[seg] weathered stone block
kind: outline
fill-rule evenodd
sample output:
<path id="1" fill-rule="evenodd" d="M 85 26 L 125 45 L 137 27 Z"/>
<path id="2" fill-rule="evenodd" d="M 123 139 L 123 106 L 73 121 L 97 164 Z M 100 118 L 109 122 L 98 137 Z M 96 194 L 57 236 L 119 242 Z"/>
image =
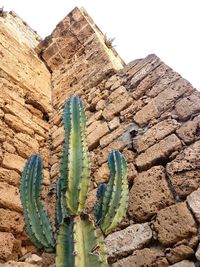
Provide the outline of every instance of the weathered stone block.
<path id="1" fill-rule="evenodd" d="M 167 168 L 166 169 L 174 188 L 177 194 L 182 198 L 184 198 L 193 191 L 197 189 L 199 185 L 200 181 L 200 174 L 199 170 L 200 166 L 200 141 L 198 141 L 193 144 L 187 147 L 182 151 L 178 154 L 174 160 L 167 164 Z"/>
<path id="2" fill-rule="evenodd" d="M 194 252 L 192 248 L 188 246 L 184 245 L 180 245 L 173 248 L 166 249 L 166 257 L 168 261 L 172 264 L 176 263 L 191 257 L 194 255 Z"/>
<path id="3" fill-rule="evenodd" d="M 113 267 L 138 267 L 155 266 L 165 267 L 169 266 L 168 262 L 167 261 L 164 257 L 165 256 L 163 252 L 160 250 L 152 248 L 153 249 L 147 248 L 145 248 L 141 250 L 137 250 L 130 256 L 117 261 L 117 262 L 111 265 Z"/>
<path id="4" fill-rule="evenodd" d="M 145 170 L 154 165 L 158 164 L 163 161 L 166 161 L 170 154 L 175 151 L 180 149 L 182 145 L 180 140 L 179 139 L 175 134 L 170 134 L 172 135 L 168 136 L 162 140 L 158 143 L 148 148 L 145 152 L 140 154 L 136 159 L 136 164 L 140 170 Z"/>
<path id="5" fill-rule="evenodd" d="M 106 122 L 98 121 L 99 122 L 94 122 L 94 123 L 90 125 L 90 129 L 91 128 L 93 127 L 93 124 L 95 124 L 93 129 L 88 135 L 87 137 L 89 150 L 90 150 L 98 146 L 99 142 L 102 137 L 108 133 L 109 133 L 109 129 L 107 124 Z"/>
<path id="6" fill-rule="evenodd" d="M 0 207 L 7 209 L 9 209 L 17 211 L 22 212 L 22 208 L 19 194 L 19 190 L 18 188 L 8 184 L 4 182 L 0 182 Z"/>
<path id="7" fill-rule="evenodd" d="M 182 99 L 176 104 L 175 109 L 177 114 L 181 120 L 185 120 L 190 118 L 189 117 L 193 114 L 198 112 L 199 110 L 200 112 L 200 93 L 197 91 L 191 95 L 186 97 Z"/>
<path id="8" fill-rule="evenodd" d="M 113 102 L 112 102 L 105 107 L 102 114 L 104 118 L 108 121 L 110 121 L 114 116 L 115 115 L 121 111 L 126 108 L 131 104 L 133 100 L 132 99 L 127 92 L 126 94 L 120 95 L 113 100 Z"/>
<path id="9" fill-rule="evenodd" d="M 0 208 L 0 231 L 5 232 L 11 232 L 15 234 L 18 233 L 22 233 L 24 225 L 23 218 L 22 214 L 21 214 L 17 212 L 4 209 Z"/>
<path id="10" fill-rule="evenodd" d="M 174 205 L 173 205 L 162 210 L 158 212 L 155 223 L 154 222 L 155 231 L 157 232 L 158 236 L 158 240 L 165 246 L 169 246 L 174 244 L 184 239 L 190 238 L 197 233 L 197 226 L 192 216 L 185 203 L 179 203 Z"/>
<path id="11" fill-rule="evenodd" d="M 136 140 L 133 141 L 134 148 L 139 152 L 141 152 L 145 150 L 152 145 L 166 137 L 168 135 L 174 132 L 179 125 L 180 125 L 176 120 L 172 119 L 167 119 L 165 120 L 160 122 L 152 127 L 146 131 L 143 135 L 136 137 Z"/>
<path id="12" fill-rule="evenodd" d="M 187 202 L 195 217 L 198 221 L 200 224 L 200 188 L 197 188 L 199 189 L 193 192 L 189 195 L 187 197 Z"/>
<path id="13" fill-rule="evenodd" d="M 13 234 L 4 232 L 0 232 L 0 259 L 5 260 L 12 254 L 13 247 L 15 242 L 15 238 L 14 238 Z"/>
<path id="14" fill-rule="evenodd" d="M 15 170 L 20 173 L 21 173 L 25 165 L 25 159 L 24 159 L 21 157 L 17 155 L 9 153 L 5 152 L 7 153 L 4 153 L 4 159 L 3 157 L 2 167 L 4 167 L 8 169 Z"/>
<path id="15" fill-rule="evenodd" d="M 110 129 L 110 130 L 114 130 L 116 128 L 120 125 L 120 121 L 119 117 L 114 117 L 109 123 L 108 121 L 108 125 Z"/>
<path id="16" fill-rule="evenodd" d="M 195 267 L 195 266 L 194 262 L 187 260 L 183 260 L 183 261 L 176 263 L 172 265 L 169 266 L 171 267 Z"/>
<path id="17" fill-rule="evenodd" d="M 171 192 L 168 187 L 165 175 L 165 169 L 161 166 L 156 166 L 145 172 L 138 174 L 134 180 L 134 184 L 130 192 L 129 199 L 129 206 L 128 211 L 130 216 L 139 222 L 144 222 L 142 221 L 148 220 L 154 215 L 161 209 L 165 208 L 167 206 L 174 204 L 173 196 Z"/>
<path id="18" fill-rule="evenodd" d="M 20 174 L 13 170 L 8 170 L 0 167 L 0 182 L 5 182 L 7 183 L 15 186 L 19 184 Z"/>
<path id="19" fill-rule="evenodd" d="M 134 117 L 135 122 L 139 124 L 140 125 L 144 125 L 154 118 L 158 118 L 162 112 L 166 111 L 169 108 L 174 105 L 174 104 L 178 98 L 184 94 L 184 93 L 189 92 L 194 90 L 190 84 L 190 83 L 185 80 L 181 77 L 179 80 L 174 83 L 170 84 L 169 87 L 162 92 L 160 93 L 145 106 L 139 111 L 138 111 Z"/>
<path id="20" fill-rule="evenodd" d="M 152 232 L 150 227 L 148 223 L 143 223 L 145 224 L 135 224 L 128 227 L 123 230 L 115 232 L 106 237 L 105 241 L 106 245 L 106 250 L 109 258 L 116 258 L 120 256 L 127 255 L 134 251 L 135 250 L 140 248 L 146 244 L 149 243 L 152 237 Z"/>
<path id="21" fill-rule="evenodd" d="M 103 163 L 94 174 L 94 178 L 96 183 L 99 184 L 106 182 L 108 182 L 110 172 L 108 166 L 108 164 L 107 163 Z"/>
<path id="22" fill-rule="evenodd" d="M 200 127 L 200 116 L 196 116 L 192 121 L 188 121 L 185 123 L 181 125 L 181 127 L 176 130 L 176 133 L 180 139 L 181 139 L 187 144 L 189 144 L 193 142 L 199 137 L 198 130 Z"/>

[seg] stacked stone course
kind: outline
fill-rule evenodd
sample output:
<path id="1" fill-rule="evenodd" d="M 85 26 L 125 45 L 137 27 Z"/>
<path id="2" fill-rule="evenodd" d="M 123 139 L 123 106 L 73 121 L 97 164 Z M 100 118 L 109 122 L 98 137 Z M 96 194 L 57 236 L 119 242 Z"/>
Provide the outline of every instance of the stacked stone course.
<path id="1" fill-rule="evenodd" d="M 200 193 L 199 189 L 200 177 L 200 93 L 188 82 L 154 55 L 150 55 L 143 59 L 139 59 L 125 65 L 113 48 L 106 45 L 105 37 L 94 23 L 85 10 L 76 8 L 60 22 L 49 37 L 32 47 L 25 40 L 23 44 L 17 43 L 20 53 L 15 53 L 15 60 L 21 60 L 26 53 L 26 70 L 18 63 L 16 72 L 5 67 L 6 63 L 0 63 L 2 86 L 2 93 L 0 110 L 1 118 L 1 136 L 2 144 L 0 176 L 0 235 L 5 235 L 2 241 L 7 250 L 0 254 L 1 260 L 8 260 L 13 254 L 14 240 L 23 240 L 17 237 L 23 230 L 23 223 L 15 224 L 11 220 L 22 220 L 18 189 L 19 177 L 26 158 L 32 153 L 41 153 L 44 159 L 45 175 L 45 184 L 50 185 L 49 174 L 53 185 L 59 174 L 59 165 L 64 139 L 64 132 L 62 124 L 62 111 L 65 100 L 75 93 L 84 100 L 88 121 L 88 143 L 91 156 L 92 181 L 86 212 L 91 213 L 95 200 L 97 185 L 108 181 L 109 171 L 106 161 L 110 150 L 119 149 L 127 159 L 130 194 L 129 208 L 125 220 L 118 226 L 118 231 L 109 235 L 106 239 L 107 252 L 110 264 L 114 267 L 134 266 L 138 267 L 147 266 L 197 266 L 200 255 L 198 231 L 200 220 Z M 52 216 L 53 197 L 50 196 L 49 212 Z M 10 65 L 12 61 L 5 55 L 5 61 Z M 50 116 L 50 121 L 46 121 L 47 112 Z M 3 30 L 8 31 L 4 23 Z M 5 245 L 6 240 L 10 240 L 9 244 Z M 7 217 L 11 219 L 6 223 Z"/>

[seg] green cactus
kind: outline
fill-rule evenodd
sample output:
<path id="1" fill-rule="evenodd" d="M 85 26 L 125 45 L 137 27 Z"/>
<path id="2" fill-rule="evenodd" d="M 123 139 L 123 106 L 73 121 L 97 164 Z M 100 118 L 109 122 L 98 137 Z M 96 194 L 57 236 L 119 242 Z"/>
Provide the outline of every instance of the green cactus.
<path id="1" fill-rule="evenodd" d="M 126 211 L 128 203 L 128 190 L 126 162 L 120 152 L 116 151 L 110 153 L 109 158 L 109 165 L 111 176 L 107 185 L 103 184 L 98 188 L 97 199 L 94 212 L 100 229 L 95 229 L 95 225 L 84 212 L 85 204 L 88 191 L 90 184 L 90 169 L 89 154 L 86 142 L 86 118 L 83 103 L 77 96 L 73 96 L 65 103 L 63 120 L 65 132 L 65 140 L 62 159 L 61 158 L 60 176 L 56 184 L 56 201 L 55 224 L 58 229 L 56 251 L 56 267 L 62 267 L 66 266 L 71 267 L 104 267 L 108 266 L 106 256 L 103 238 L 103 234 L 106 235 L 110 233 L 122 219 Z M 37 155 L 33 155 L 28 159 L 21 178 L 20 192 L 24 215 L 26 231 L 34 245 L 39 249 L 43 249 L 52 253 L 55 249 L 55 243 L 54 234 L 50 222 L 41 202 L 42 166 L 41 158 Z"/>

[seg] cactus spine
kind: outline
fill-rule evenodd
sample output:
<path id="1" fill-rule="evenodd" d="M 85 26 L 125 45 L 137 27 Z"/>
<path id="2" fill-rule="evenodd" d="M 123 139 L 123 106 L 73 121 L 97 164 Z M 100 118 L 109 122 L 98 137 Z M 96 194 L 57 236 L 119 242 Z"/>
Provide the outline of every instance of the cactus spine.
<path id="1" fill-rule="evenodd" d="M 77 96 L 73 96 L 65 103 L 63 120 L 65 132 L 65 139 L 62 160 L 61 158 L 60 177 L 57 181 L 56 188 L 56 211 L 55 222 L 58 229 L 56 250 L 57 254 L 56 259 L 56 266 L 59 267 L 108 267 L 105 250 L 102 231 L 106 235 L 110 233 L 114 228 L 122 219 L 127 209 L 128 197 L 128 190 L 126 162 L 120 152 L 116 151 L 112 152 L 109 156 L 109 165 L 111 176 L 108 184 L 100 185 L 98 189 L 97 200 L 94 211 L 97 219 L 97 224 L 101 230 L 96 230 L 94 224 L 84 212 L 85 204 L 90 182 L 90 171 L 89 154 L 86 142 L 86 118 L 83 103 Z M 55 245 L 54 236 L 50 222 L 41 202 L 42 164 L 40 157 L 37 155 L 32 155 L 27 162 L 22 175 L 21 180 L 20 191 L 25 220 L 26 230 L 31 240 L 37 248 L 50 252 L 54 251 Z"/>

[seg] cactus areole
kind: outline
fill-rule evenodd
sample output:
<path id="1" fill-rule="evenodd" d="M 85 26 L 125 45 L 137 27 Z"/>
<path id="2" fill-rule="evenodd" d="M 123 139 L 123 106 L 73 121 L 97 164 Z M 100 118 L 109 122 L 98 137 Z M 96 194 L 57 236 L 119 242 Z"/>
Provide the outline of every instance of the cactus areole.
<path id="1" fill-rule="evenodd" d="M 24 216 L 25 226 L 26 231 L 33 244 L 40 250 L 44 250 L 47 252 L 54 252 L 56 249 L 56 267 L 104 267 L 108 266 L 104 244 L 103 240 L 104 236 L 109 234 L 120 223 L 126 212 L 128 205 L 128 195 L 127 166 L 125 158 L 117 151 L 111 152 L 108 160 L 110 172 L 110 178 L 108 184 L 103 184 L 99 186 L 97 194 L 97 199 L 94 210 L 96 218 L 96 222 L 92 222 L 84 212 L 85 205 L 90 183 L 90 167 L 89 154 L 86 139 L 86 119 L 85 112 L 82 100 L 78 96 L 74 96 L 66 101 L 64 108 L 63 120 L 65 132 L 65 139 L 60 168 L 60 176 L 57 180 L 56 189 L 56 200 L 55 223 L 58 230 L 54 233 L 49 219 L 47 213 L 42 204 L 41 197 L 41 187 L 43 178 L 42 171 L 42 161 L 39 155 L 32 155 L 27 161 L 21 177 L 20 189 L 20 193 Z"/>

